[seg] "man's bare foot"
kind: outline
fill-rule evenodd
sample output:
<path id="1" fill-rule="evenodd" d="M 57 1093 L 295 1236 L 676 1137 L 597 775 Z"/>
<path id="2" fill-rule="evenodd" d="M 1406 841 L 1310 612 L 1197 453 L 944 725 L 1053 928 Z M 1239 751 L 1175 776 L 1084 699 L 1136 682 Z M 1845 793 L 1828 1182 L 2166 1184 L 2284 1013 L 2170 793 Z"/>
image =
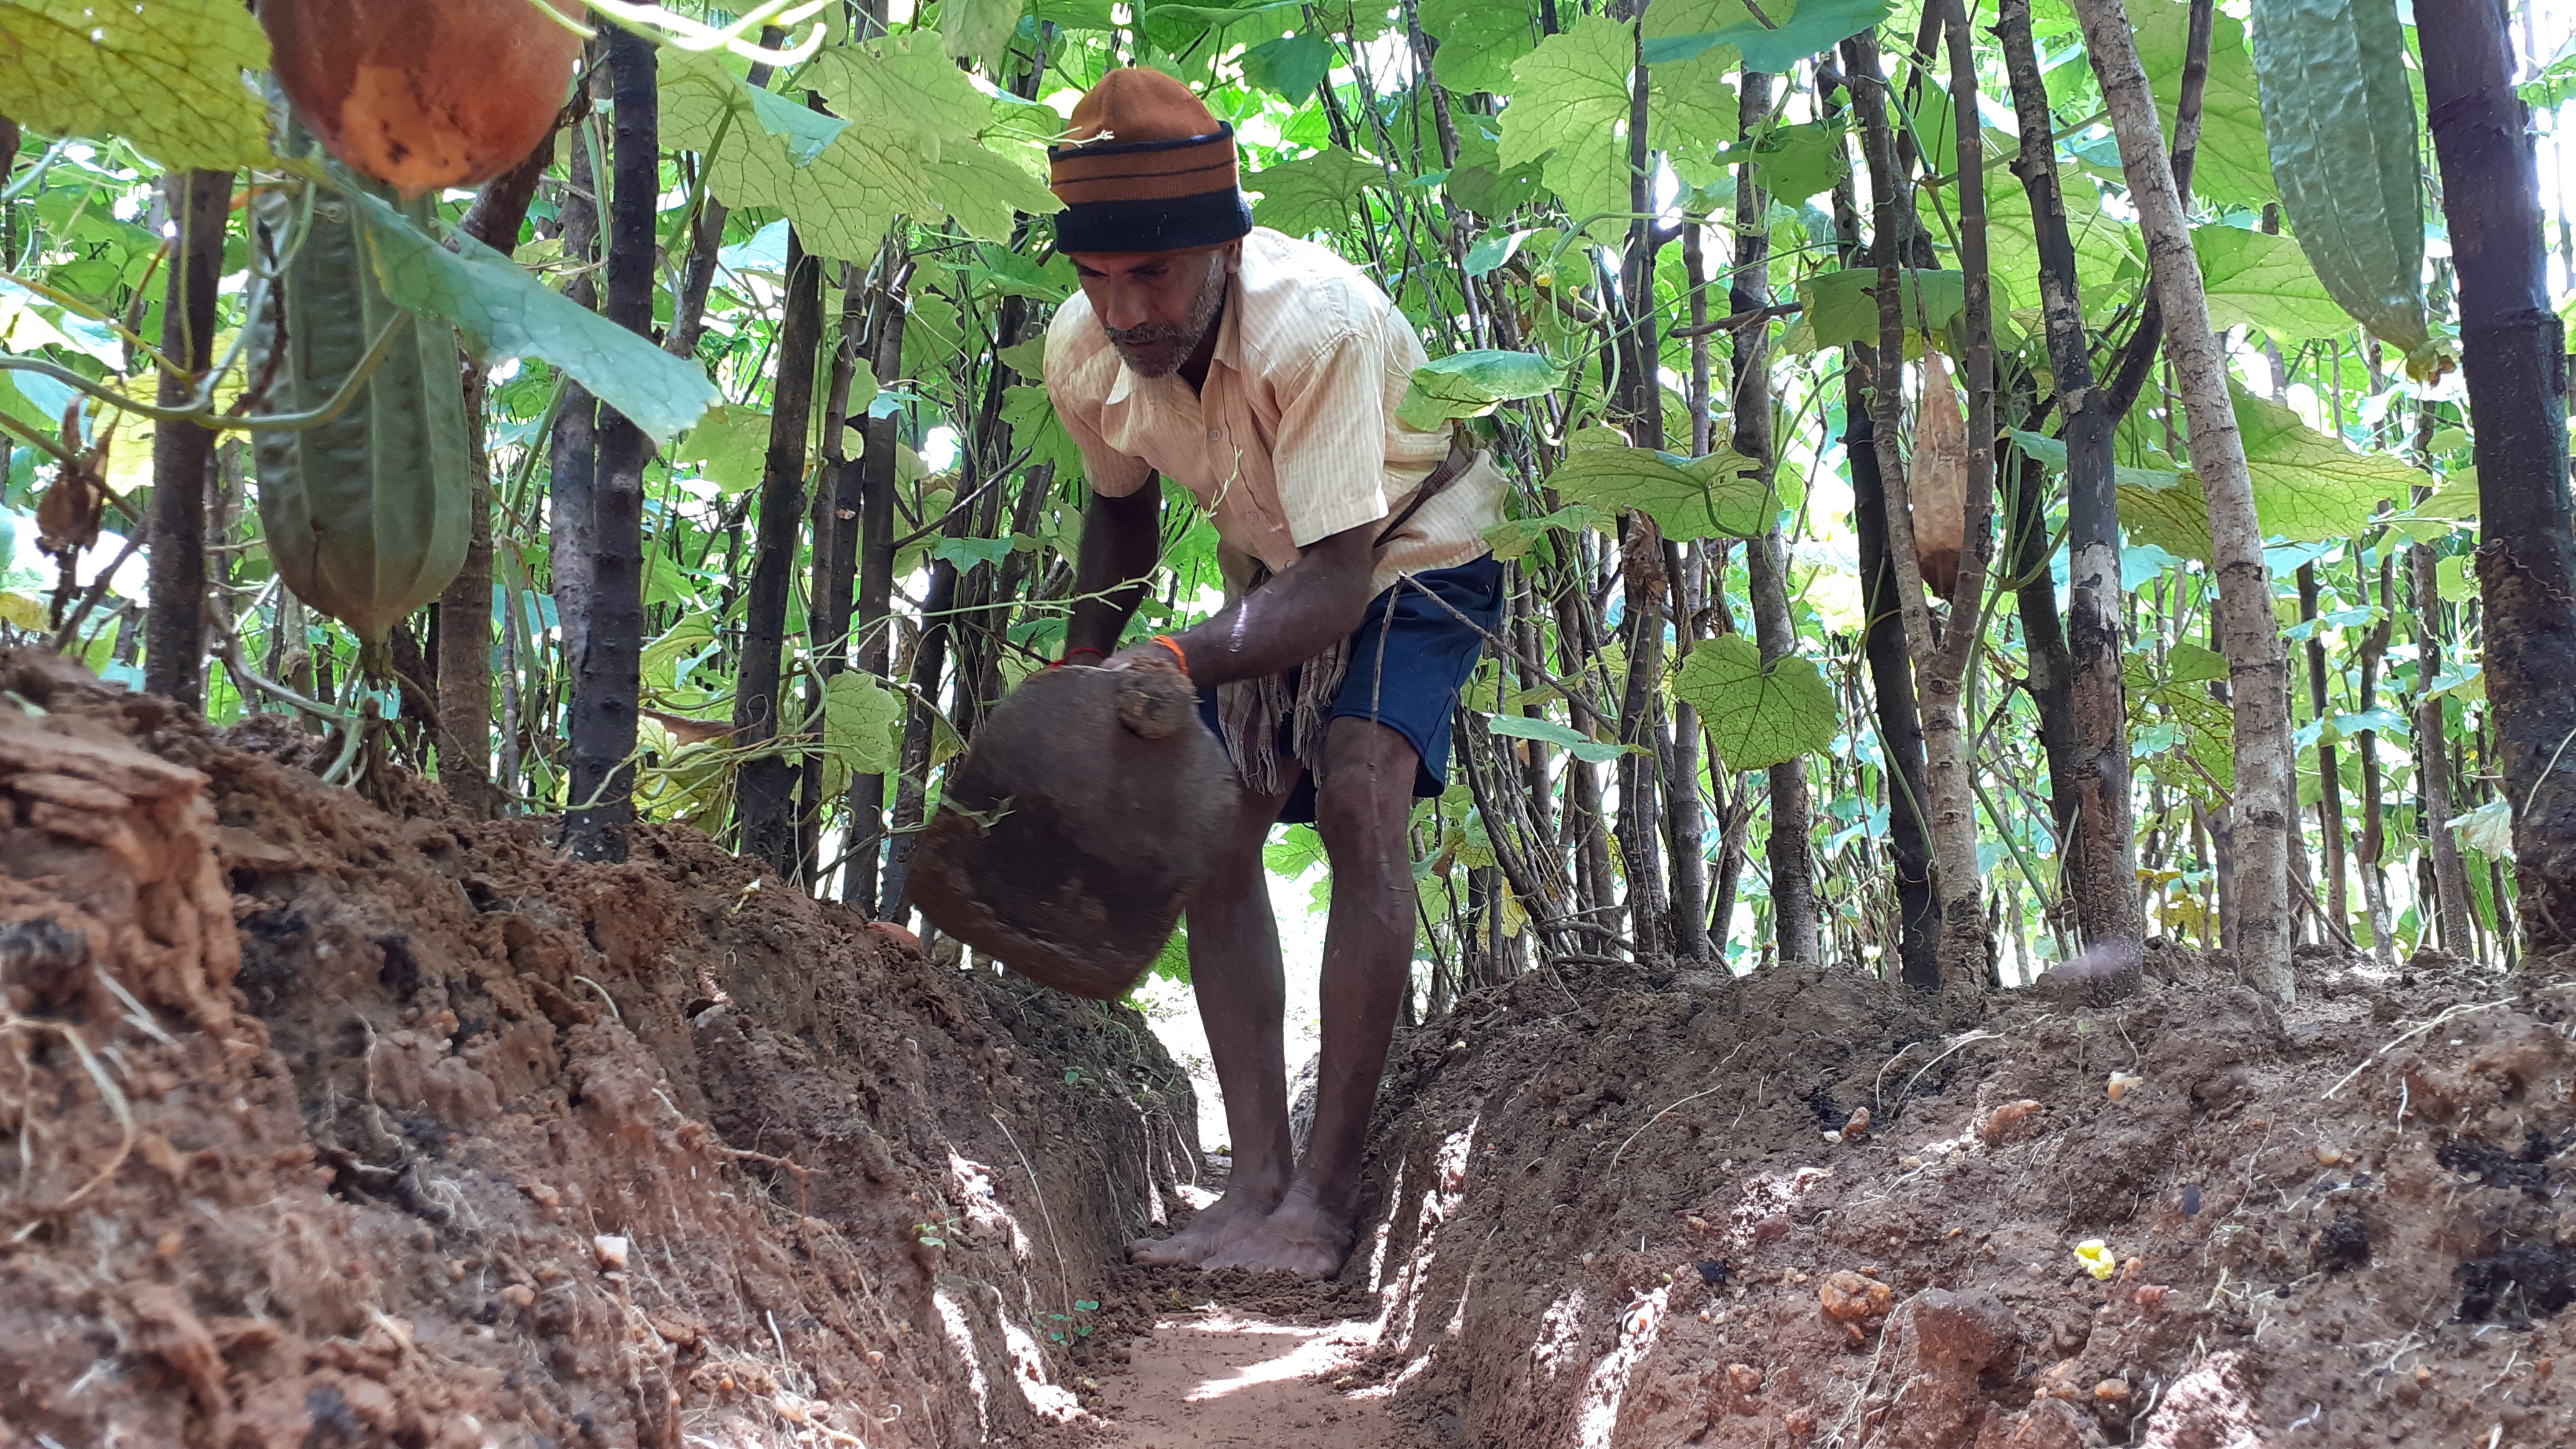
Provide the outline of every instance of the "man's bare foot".
<path id="1" fill-rule="evenodd" d="M 1349 1220 L 1327 1212 L 1301 1195 L 1292 1194 L 1257 1224 L 1246 1224 L 1227 1234 L 1219 1249 L 1199 1260 L 1203 1269 L 1238 1268 L 1256 1272 L 1287 1272 L 1309 1280 L 1329 1278 L 1339 1272 L 1354 1242 L 1354 1226 Z"/>
<path id="2" fill-rule="evenodd" d="M 1217 1202 L 1198 1212 L 1186 1228 L 1164 1239 L 1138 1239 L 1128 1244 L 1131 1261 L 1144 1266 L 1193 1266 L 1201 1264 L 1227 1240 L 1230 1230 L 1249 1227 L 1262 1221 L 1281 1196 L 1275 1189 L 1265 1193 L 1248 1186 L 1230 1188 Z"/>

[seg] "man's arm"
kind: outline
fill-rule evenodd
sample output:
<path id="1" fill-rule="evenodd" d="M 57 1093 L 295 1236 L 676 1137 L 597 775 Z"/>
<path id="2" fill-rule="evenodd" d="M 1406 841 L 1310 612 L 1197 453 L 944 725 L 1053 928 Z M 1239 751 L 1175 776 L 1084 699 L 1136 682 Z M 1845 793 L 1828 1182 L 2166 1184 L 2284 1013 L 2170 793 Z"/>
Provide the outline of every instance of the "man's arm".
<path id="1" fill-rule="evenodd" d="M 1145 486 L 1126 496 L 1113 497 L 1094 493 L 1084 521 L 1075 574 L 1076 603 L 1067 630 L 1067 655 L 1076 650 L 1094 650 L 1105 656 L 1116 649 L 1119 636 L 1138 606 L 1159 555 L 1159 528 L 1162 494 L 1157 481 L 1149 477 Z"/>
<path id="2" fill-rule="evenodd" d="M 1173 636 L 1187 656 L 1189 678 L 1202 687 L 1273 674 L 1304 663 L 1360 627 L 1372 595 L 1376 533 L 1383 520 L 1333 534 L 1304 549 L 1298 561 L 1206 622 Z M 1123 652 L 1116 661 L 1131 667 L 1178 667 L 1172 652 L 1150 641 Z M 1084 553 L 1089 557 L 1090 539 L 1086 531 Z M 1131 612 L 1136 594 L 1125 595 Z"/>

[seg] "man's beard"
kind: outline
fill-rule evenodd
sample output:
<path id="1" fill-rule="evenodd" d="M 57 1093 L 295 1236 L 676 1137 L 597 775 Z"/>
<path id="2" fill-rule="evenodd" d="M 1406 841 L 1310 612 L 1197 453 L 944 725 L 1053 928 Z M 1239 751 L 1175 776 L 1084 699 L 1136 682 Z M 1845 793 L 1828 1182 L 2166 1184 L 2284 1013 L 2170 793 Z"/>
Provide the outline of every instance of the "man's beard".
<path id="1" fill-rule="evenodd" d="M 1172 375 L 1189 359 L 1216 323 L 1226 293 L 1226 274 L 1220 259 L 1211 257 L 1210 272 L 1198 296 L 1193 301 L 1187 321 L 1179 325 L 1151 323 L 1129 329 L 1103 328 L 1129 369 L 1141 377 L 1156 378 Z"/>

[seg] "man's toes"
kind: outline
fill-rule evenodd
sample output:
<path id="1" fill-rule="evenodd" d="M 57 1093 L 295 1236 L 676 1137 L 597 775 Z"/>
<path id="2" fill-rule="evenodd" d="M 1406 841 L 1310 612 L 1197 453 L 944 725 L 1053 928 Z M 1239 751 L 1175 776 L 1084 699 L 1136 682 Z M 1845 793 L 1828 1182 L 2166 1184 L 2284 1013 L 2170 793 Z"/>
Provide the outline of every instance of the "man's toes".
<path id="1" fill-rule="evenodd" d="M 1130 1243 L 1128 1249 L 1131 1261 L 1144 1266 L 1169 1266 L 1193 1264 L 1199 1260 L 1203 1250 L 1193 1251 L 1199 1247 L 1176 1237 L 1157 1240 L 1140 1239 Z"/>

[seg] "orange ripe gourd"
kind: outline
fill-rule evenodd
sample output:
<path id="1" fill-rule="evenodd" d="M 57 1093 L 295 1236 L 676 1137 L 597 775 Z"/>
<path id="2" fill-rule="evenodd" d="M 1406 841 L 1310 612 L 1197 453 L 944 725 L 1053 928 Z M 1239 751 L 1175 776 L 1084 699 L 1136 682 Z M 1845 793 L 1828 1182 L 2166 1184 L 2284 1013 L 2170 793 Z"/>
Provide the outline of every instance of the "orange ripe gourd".
<path id="1" fill-rule="evenodd" d="M 274 74 L 302 120 L 334 157 L 361 173 L 395 187 L 407 200 L 439 188 L 476 184 L 524 160 L 546 136 L 565 99 L 583 39 L 536 8 L 550 2 L 567 18 L 581 15 L 580 0 L 260 0 L 258 16 L 272 43 Z"/>

